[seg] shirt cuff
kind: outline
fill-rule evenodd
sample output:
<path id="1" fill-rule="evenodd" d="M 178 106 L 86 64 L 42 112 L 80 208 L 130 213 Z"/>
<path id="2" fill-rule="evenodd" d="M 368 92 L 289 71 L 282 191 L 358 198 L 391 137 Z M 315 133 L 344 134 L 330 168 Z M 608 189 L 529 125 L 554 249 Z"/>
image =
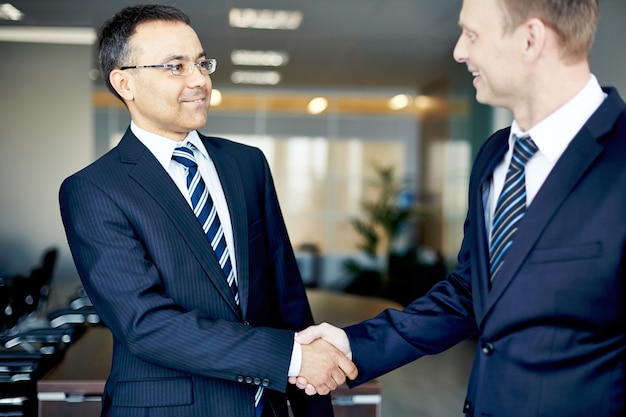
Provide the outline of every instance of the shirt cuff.
<path id="1" fill-rule="evenodd" d="M 300 374 L 301 367 L 302 361 L 302 348 L 300 344 L 294 341 L 291 358 L 291 360 L 288 372 L 288 377 L 297 376 Z"/>

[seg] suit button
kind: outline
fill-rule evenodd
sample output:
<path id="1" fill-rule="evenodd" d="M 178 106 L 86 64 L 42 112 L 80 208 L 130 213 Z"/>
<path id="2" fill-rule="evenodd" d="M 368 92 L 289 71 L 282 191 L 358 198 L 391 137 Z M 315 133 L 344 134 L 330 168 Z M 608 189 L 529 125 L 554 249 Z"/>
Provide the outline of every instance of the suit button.
<path id="1" fill-rule="evenodd" d="M 262 383 L 263 387 L 269 387 L 270 383 L 270 380 L 266 378 L 264 379 L 263 379 Z"/>
<path id="2" fill-rule="evenodd" d="M 254 378 L 254 384 L 258 386 L 261 384 L 261 379 L 259 378 Z"/>
<path id="3" fill-rule="evenodd" d="M 252 378 L 248 376 L 248 377 L 245 378 L 245 383 L 250 384 L 254 381 L 253 380 Z"/>
<path id="4" fill-rule="evenodd" d="M 491 355 L 494 351 L 494 346 L 490 343 L 487 342 L 483 344 L 481 348 L 482 353 L 486 355 Z"/>
<path id="5" fill-rule="evenodd" d="M 242 383 L 244 382 L 244 377 L 240 375 L 238 376 L 237 377 L 237 382 Z"/>

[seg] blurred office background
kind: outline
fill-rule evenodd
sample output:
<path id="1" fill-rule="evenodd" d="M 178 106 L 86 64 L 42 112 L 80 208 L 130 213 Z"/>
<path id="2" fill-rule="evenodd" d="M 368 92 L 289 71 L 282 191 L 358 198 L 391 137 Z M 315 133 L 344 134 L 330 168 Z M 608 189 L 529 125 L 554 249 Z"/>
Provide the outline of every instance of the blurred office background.
<path id="1" fill-rule="evenodd" d="M 455 265 L 466 207 L 466 188 L 473 155 L 490 132 L 511 122 L 509 112 L 476 104 L 468 70 L 454 61 L 451 54 L 460 32 L 457 23 L 461 0 L 261 0 L 196 1 L 180 0 L 174 4 L 189 13 L 209 57 L 218 59 L 217 72 L 213 74 L 214 100 L 204 134 L 223 136 L 262 148 L 271 166 L 288 229 L 307 285 L 312 288 L 388 298 L 401 304 L 420 294 Z M 0 273 L 27 273 L 49 247 L 59 248 L 48 305 L 63 305 L 80 284 L 65 240 L 56 197 L 62 180 L 106 152 L 121 137 L 129 122 L 127 111 L 105 88 L 95 62 L 97 28 L 121 7 L 137 2 L 130 0 L 14 0 L 0 5 L 0 165 Z M 425 375 L 433 381 L 443 378 L 456 398 L 439 398 L 437 393 L 416 401 L 422 405 L 396 405 L 391 415 L 459 415 L 472 348 L 460 347 L 460 356 L 437 357 L 390 382 L 398 398 L 409 398 L 432 383 L 403 380 L 409 374 Z M 613 85 L 626 95 L 626 54 L 622 45 L 625 35 L 626 3 L 622 0 L 600 0 L 602 17 L 591 59 L 592 70 L 603 85 Z M 381 242 L 375 247 L 361 226 L 369 224 L 368 202 L 386 203 L 386 215 L 399 217 L 393 231 L 377 229 Z M 431 414 L 423 406 L 430 401 L 449 405 L 450 409 Z M 261 28 L 245 27 L 251 17 L 260 18 Z M 282 23 L 273 21 L 274 16 L 286 18 Z"/>

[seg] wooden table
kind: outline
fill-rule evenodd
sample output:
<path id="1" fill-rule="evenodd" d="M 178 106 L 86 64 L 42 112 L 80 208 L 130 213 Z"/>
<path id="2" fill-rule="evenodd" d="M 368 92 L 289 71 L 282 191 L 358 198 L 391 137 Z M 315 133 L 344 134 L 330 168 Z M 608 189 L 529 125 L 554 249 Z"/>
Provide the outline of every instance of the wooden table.
<path id="1" fill-rule="evenodd" d="M 381 298 L 364 296 L 314 289 L 307 289 L 307 294 L 316 323 L 326 322 L 341 327 L 357 323 L 375 316 L 387 308 L 403 309 L 402 305 L 396 302 Z"/>
<path id="2" fill-rule="evenodd" d="M 103 327 L 94 327 L 73 346 L 68 350 L 62 363 L 55 367 L 43 378 L 37 384 L 39 408 L 39 417 L 98 417 L 101 409 L 100 401 L 106 379 L 109 373 L 112 351 L 112 336 L 109 330 Z M 327 322 L 341 326 L 349 325 L 373 316 L 388 307 L 402 308 L 397 304 L 388 300 L 315 290 L 308 290 L 308 296 L 316 322 Z M 335 417 L 380 417 L 381 392 L 379 382 L 373 381 L 351 390 L 344 385 L 332 393 Z"/>

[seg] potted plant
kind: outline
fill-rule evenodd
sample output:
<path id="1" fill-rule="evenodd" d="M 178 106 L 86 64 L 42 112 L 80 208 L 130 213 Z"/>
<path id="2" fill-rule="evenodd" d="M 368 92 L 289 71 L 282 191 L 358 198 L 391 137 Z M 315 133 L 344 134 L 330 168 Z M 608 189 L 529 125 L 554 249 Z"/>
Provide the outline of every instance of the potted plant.
<path id="1" fill-rule="evenodd" d="M 426 210 L 413 202 L 409 196 L 407 184 L 398 179 L 394 167 L 375 164 L 373 167 L 376 174 L 376 199 L 362 201 L 362 217 L 351 219 L 351 224 L 359 236 L 357 247 L 366 257 L 366 262 L 350 259 L 344 263 L 344 267 L 353 278 L 345 291 L 359 294 L 383 296 L 405 304 L 418 295 L 412 288 L 417 288 L 413 280 L 421 279 L 420 274 L 423 270 L 417 246 L 414 242 L 402 248 L 397 248 L 396 243 L 399 238 L 427 216 Z"/>

